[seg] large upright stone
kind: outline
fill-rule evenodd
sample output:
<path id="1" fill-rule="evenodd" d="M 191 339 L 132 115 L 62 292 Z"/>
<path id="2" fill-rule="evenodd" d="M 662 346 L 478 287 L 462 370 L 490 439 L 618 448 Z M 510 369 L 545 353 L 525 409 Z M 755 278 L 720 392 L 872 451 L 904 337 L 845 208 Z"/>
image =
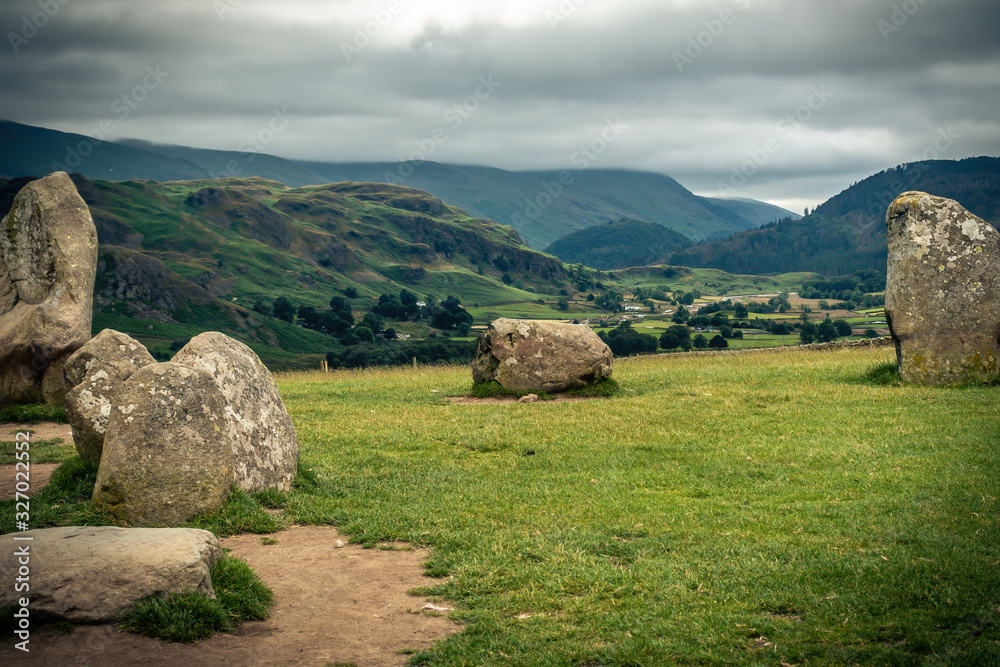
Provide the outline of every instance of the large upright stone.
<path id="1" fill-rule="evenodd" d="M 299 450 L 296 431 L 271 374 L 252 350 L 242 343 L 219 332 L 206 332 L 191 339 L 174 357 L 172 361 L 205 371 L 215 379 L 224 401 L 226 419 L 234 449 L 234 470 L 236 487 L 248 491 L 258 491 L 270 488 L 289 491 L 296 476 Z"/>
<path id="2" fill-rule="evenodd" d="M 28 595 L 30 618 L 43 617 L 81 622 L 113 621 L 130 609 L 134 603 L 152 594 L 168 592 L 175 594 L 198 592 L 214 599 L 215 594 L 209 571 L 224 556 L 218 538 L 207 530 L 174 528 L 135 528 L 70 526 L 35 530 L 0 536 L 4 548 L 0 554 L 0 573 L 5 581 L 14 582 L 20 565 L 17 547 L 29 548 L 30 554 L 30 592 L 16 592 L 13 584 L 0 587 L 0 607 L 20 608 L 17 599 Z"/>
<path id="3" fill-rule="evenodd" d="M 62 171 L 26 184 L 15 198 L 11 209 L 0 226 L 0 404 L 61 400 L 67 389 L 63 381 L 62 359 L 83 345 L 91 336 L 93 289 L 96 275 L 97 241 L 96 229 L 88 208 L 70 178 Z"/>
<path id="4" fill-rule="evenodd" d="M 125 381 L 114 397 L 93 497 L 94 507 L 107 510 L 133 525 L 165 524 L 173 525 L 187 521 L 197 514 L 216 511 L 222 506 L 233 483 L 233 450 L 226 415 L 227 408 L 215 381 L 207 372 L 184 365 L 169 362 L 144 366 Z"/>
<path id="5" fill-rule="evenodd" d="M 609 347 L 588 326 L 542 321 L 520 320 L 501 318 L 492 322 L 479 340 L 472 366 L 474 382 L 478 384 L 494 380 L 509 390 L 521 392 L 559 392 L 591 384 L 611 376 L 613 368 L 613 356 Z"/>
<path id="6" fill-rule="evenodd" d="M 80 456 L 95 463 L 100 462 L 109 417 L 111 413 L 113 395 L 136 370 L 157 362 L 143 345 L 126 334 L 106 328 L 75 352 L 67 359 L 64 371 L 67 383 L 71 388 L 65 398 L 64 405 L 72 430 L 74 443 Z"/>
<path id="7" fill-rule="evenodd" d="M 885 308 L 888 323 L 896 348 L 900 374 L 904 380 L 931 385 L 938 385 L 997 377 L 1000 372 L 1000 232 L 954 201 L 920 192 L 905 192 L 897 198 L 887 210 L 888 262 Z"/>

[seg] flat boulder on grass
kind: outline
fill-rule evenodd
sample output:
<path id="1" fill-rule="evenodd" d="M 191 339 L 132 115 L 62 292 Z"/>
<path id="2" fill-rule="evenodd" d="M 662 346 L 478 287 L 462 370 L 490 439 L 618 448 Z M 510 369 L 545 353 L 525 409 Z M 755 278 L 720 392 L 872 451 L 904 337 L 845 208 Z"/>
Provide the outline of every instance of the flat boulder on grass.
<path id="1" fill-rule="evenodd" d="M 472 364 L 473 380 L 477 384 L 495 381 L 508 390 L 519 392 L 560 392 L 593 384 L 612 376 L 613 358 L 611 350 L 589 326 L 543 321 L 521 320 L 501 318 L 492 322 L 479 340 L 475 357 Z"/>
<path id="2" fill-rule="evenodd" d="M 273 488 L 289 492 L 296 475 L 299 451 L 296 431 L 272 375 L 248 346 L 219 332 L 207 332 L 192 338 L 174 357 L 171 361 L 204 371 L 214 379 L 225 403 L 226 423 L 234 449 L 234 472 L 236 487 L 250 492 Z"/>
<path id="3" fill-rule="evenodd" d="M 904 380 L 929 385 L 938 385 L 995 378 L 1000 372 L 1000 232 L 952 200 L 914 191 L 901 194 L 887 210 L 888 262 L 885 307 L 888 323 L 896 349 L 900 375 Z"/>
<path id="4" fill-rule="evenodd" d="M 157 362 L 143 345 L 126 334 L 106 328 L 75 352 L 67 359 L 64 371 L 67 383 L 71 388 L 64 401 L 65 410 L 72 429 L 74 444 L 80 456 L 94 463 L 100 463 L 108 421 L 111 412 L 113 395 L 136 370 Z"/>
<path id="5" fill-rule="evenodd" d="M 0 576 L 11 585 L 0 587 L 0 607 L 19 608 L 19 597 L 29 597 L 29 617 L 78 622 L 113 621 L 128 611 L 134 603 L 156 592 L 183 593 L 196 592 L 215 598 L 209 570 L 224 556 L 218 538 L 207 530 L 171 528 L 64 527 L 32 530 L 0 536 L 4 548 L 0 558 Z M 30 592 L 15 592 L 14 583 L 19 566 L 17 551 L 20 547 L 29 549 L 30 569 Z M 14 537 L 26 539 L 13 542 Z"/>
<path id="6" fill-rule="evenodd" d="M 226 415 L 227 407 L 214 379 L 206 372 L 180 364 L 167 362 L 144 366 L 124 382 L 114 398 L 93 496 L 94 506 L 134 525 L 174 525 L 188 521 L 197 514 L 216 511 L 224 504 L 233 483 L 233 450 Z"/>
<path id="7" fill-rule="evenodd" d="M 96 229 L 88 208 L 69 176 L 63 172 L 56 172 L 25 185 L 15 197 L 10 211 L 0 226 L 0 403 L 60 402 L 66 393 L 62 364 L 66 357 L 91 338 L 93 294 L 96 274 L 97 248 Z"/>

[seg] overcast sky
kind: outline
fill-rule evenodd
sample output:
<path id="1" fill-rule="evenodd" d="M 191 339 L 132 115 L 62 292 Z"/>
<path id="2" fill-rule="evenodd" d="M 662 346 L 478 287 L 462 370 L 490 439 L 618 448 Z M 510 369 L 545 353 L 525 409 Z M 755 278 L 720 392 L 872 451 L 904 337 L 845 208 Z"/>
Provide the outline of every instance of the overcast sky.
<path id="1" fill-rule="evenodd" d="M 379 161 L 417 158 L 511 169 L 626 168 L 665 172 L 698 194 L 754 197 L 797 210 L 812 207 L 875 171 L 924 157 L 1000 156 L 1000 4 L 995 0 L 360 0 L 33 0 L 0 2 L 4 42 L 0 47 L 0 118 L 111 139 L 131 138 L 235 150 L 252 138 L 259 150 L 284 157 L 336 161 Z"/>

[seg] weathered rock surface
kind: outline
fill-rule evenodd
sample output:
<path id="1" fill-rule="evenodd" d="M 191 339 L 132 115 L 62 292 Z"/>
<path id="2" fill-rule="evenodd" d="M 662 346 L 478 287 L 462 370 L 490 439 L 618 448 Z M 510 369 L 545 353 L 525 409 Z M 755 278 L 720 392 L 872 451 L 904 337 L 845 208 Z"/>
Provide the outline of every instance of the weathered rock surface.
<path id="1" fill-rule="evenodd" d="M 225 403 L 215 381 L 207 372 L 180 364 L 168 362 L 144 366 L 124 382 L 114 397 L 93 497 L 94 506 L 108 511 L 134 525 L 183 523 L 199 513 L 215 511 L 222 506 L 233 483 L 233 448 L 227 423 Z"/>
<path id="2" fill-rule="evenodd" d="M 215 379 L 225 403 L 225 415 L 234 449 L 235 486 L 249 492 L 272 488 L 288 492 L 296 476 L 299 450 L 296 431 L 272 375 L 248 346 L 219 332 L 207 332 L 192 338 L 174 357 L 172 361 L 205 371 Z"/>
<path id="3" fill-rule="evenodd" d="M 157 362 L 143 345 L 126 334 L 106 328 L 75 352 L 66 361 L 64 371 L 66 382 L 71 388 L 65 398 L 64 406 L 72 428 L 74 443 L 80 456 L 96 463 L 100 462 L 108 420 L 111 411 L 113 395 L 136 370 Z"/>
<path id="4" fill-rule="evenodd" d="M 90 338 L 97 251 L 96 230 L 88 208 L 65 172 L 56 172 L 44 178 L 28 183 L 18 194 L 0 229 L 0 404 L 61 400 L 67 390 L 59 360 L 79 348 Z"/>
<path id="5" fill-rule="evenodd" d="M 887 210 L 888 262 L 885 309 L 890 330 L 895 344 L 901 377 L 905 380 L 930 385 L 939 385 L 994 377 L 1000 374 L 1000 232 L 954 201 L 920 192 L 907 192 L 900 195 Z"/>
<path id="6" fill-rule="evenodd" d="M 156 592 L 185 593 L 194 591 L 215 598 L 209 571 L 223 555 L 217 536 L 206 530 L 173 528 L 60 527 L 19 532 L 15 536 L 32 540 L 14 542 L 11 535 L 3 535 L 0 540 L 4 546 L 0 559 L 0 576 L 11 585 L 0 587 L 0 607 L 16 607 L 18 598 L 24 596 L 30 597 L 29 618 L 44 617 L 81 622 L 111 621 L 125 613 L 135 602 Z M 16 592 L 13 583 L 19 566 L 17 549 L 29 547 L 30 592 Z"/>
<path id="7" fill-rule="evenodd" d="M 613 356 L 609 347 L 588 326 L 541 321 L 520 320 L 501 318 L 491 323 L 479 341 L 475 358 L 472 363 L 473 379 L 476 384 L 494 380 L 509 390 L 523 392 L 557 392 L 592 384 L 612 375 Z"/>

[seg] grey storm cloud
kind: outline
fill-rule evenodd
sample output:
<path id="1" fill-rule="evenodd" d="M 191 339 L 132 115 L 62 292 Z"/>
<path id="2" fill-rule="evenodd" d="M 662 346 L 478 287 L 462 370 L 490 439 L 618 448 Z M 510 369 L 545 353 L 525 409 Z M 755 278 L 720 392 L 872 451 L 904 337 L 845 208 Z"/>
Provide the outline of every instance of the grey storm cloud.
<path id="1" fill-rule="evenodd" d="M 342 2 L 239 0 L 20 0 L 0 4 L 4 43 L 0 47 L 1 118 L 92 135 L 103 120 L 113 120 L 113 139 L 130 137 L 222 149 L 235 149 L 279 110 L 293 119 L 264 151 L 286 157 L 339 161 L 407 159 L 413 157 L 514 169 L 564 168 L 577 150 L 596 140 L 610 121 L 626 127 L 590 165 L 666 172 L 697 193 L 755 197 L 790 206 L 814 205 L 872 172 L 923 157 L 957 158 L 1000 153 L 1000 40 L 996 39 L 1000 8 L 993 0 L 734 0 L 730 1 L 556 0 L 549 2 L 390 0 Z"/>

